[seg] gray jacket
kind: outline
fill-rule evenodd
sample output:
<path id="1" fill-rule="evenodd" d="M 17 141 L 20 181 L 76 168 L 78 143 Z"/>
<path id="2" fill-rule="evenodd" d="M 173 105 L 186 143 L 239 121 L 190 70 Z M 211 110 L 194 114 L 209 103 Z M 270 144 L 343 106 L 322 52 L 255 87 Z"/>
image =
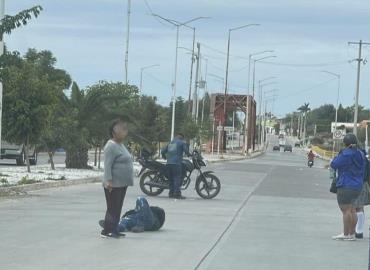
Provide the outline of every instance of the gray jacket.
<path id="1" fill-rule="evenodd" d="M 119 144 L 113 141 L 114 140 L 109 140 L 104 148 L 104 172 L 103 183 L 112 179 L 113 187 L 124 187 L 133 185 L 133 158 L 126 148 L 123 144 Z"/>

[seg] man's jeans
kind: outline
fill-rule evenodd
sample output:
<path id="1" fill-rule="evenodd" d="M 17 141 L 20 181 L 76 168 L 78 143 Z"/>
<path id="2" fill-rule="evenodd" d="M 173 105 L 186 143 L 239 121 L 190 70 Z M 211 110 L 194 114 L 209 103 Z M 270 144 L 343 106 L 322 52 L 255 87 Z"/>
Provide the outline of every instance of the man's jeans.
<path id="1" fill-rule="evenodd" d="M 181 195 L 182 177 L 182 165 L 180 164 L 167 164 L 168 175 L 169 179 L 169 189 L 170 187 L 169 195 L 172 196 L 179 196 Z"/>

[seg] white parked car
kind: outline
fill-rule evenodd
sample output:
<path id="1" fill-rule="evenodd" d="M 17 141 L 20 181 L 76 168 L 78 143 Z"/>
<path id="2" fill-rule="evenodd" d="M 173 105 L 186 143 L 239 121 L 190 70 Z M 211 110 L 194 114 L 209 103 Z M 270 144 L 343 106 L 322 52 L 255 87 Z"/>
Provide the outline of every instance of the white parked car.
<path id="1" fill-rule="evenodd" d="M 9 143 L 5 141 L 1 141 L 1 148 L 0 159 L 15 159 L 18 166 L 21 166 L 26 164 L 26 160 L 25 147 L 24 145 L 18 145 Z M 34 147 L 30 147 L 29 152 L 29 157 L 30 165 L 36 165 L 37 163 L 37 152 L 35 148 Z"/>

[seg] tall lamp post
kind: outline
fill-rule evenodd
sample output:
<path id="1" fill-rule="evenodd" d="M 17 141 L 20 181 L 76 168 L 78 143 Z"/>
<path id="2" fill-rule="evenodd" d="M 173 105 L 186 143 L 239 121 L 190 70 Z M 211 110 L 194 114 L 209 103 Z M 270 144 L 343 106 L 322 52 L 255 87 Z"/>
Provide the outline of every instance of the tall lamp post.
<path id="1" fill-rule="evenodd" d="M 335 121 L 335 130 L 337 130 L 338 114 L 339 100 L 340 86 L 340 82 L 341 78 L 340 74 L 334 73 L 329 71 L 323 70 L 322 72 L 333 76 L 337 78 L 337 97 L 336 104 Z M 334 152 L 336 148 L 336 142 L 334 139 L 333 148 L 333 158 L 334 156 Z"/>
<path id="2" fill-rule="evenodd" d="M 153 64 L 155 65 L 144 66 L 146 67 L 141 67 L 140 78 L 140 95 L 142 94 L 143 90 L 143 71 L 147 69 L 160 66 L 159 64 Z"/>
<path id="3" fill-rule="evenodd" d="M 226 67 L 225 84 L 224 103 L 224 122 L 222 128 L 222 137 L 223 139 L 222 144 L 225 148 L 226 151 L 225 131 L 225 128 L 224 130 L 227 120 L 227 115 L 226 111 L 227 105 L 228 82 L 229 67 L 230 49 L 231 36 L 231 32 L 249 27 L 254 26 L 258 26 L 261 24 L 246 24 L 248 25 L 238 26 L 240 27 L 230 28 L 228 31 L 228 37 L 227 54 Z"/>
<path id="4" fill-rule="evenodd" d="M 253 87 L 252 85 L 253 90 L 252 95 L 254 99 L 255 91 L 255 67 L 257 62 L 267 59 L 271 58 L 275 58 L 278 57 L 274 55 L 272 56 L 268 56 L 260 58 L 259 59 L 253 60 Z"/>
<path id="5" fill-rule="evenodd" d="M 125 83 L 127 86 L 128 82 L 128 66 L 129 48 L 130 28 L 130 24 L 131 8 L 131 0 L 128 0 L 127 9 L 127 25 L 126 42 L 125 59 Z"/>
<path id="6" fill-rule="evenodd" d="M 262 93 L 263 91 L 263 87 L 274 84 L 278 83 L 274 81 L 273 82 L 269 82 L 264 84 L 261 84 L 261 82 L 276 78 L 277 77 L 270 77 L 259 81 L 259 132 L 258 141 L 261 146 L 262 142 L 262 136 L 261 138 L 262 130 L 262 111 L 263 97 Z"/>
<path id="7" fill-rule="evenodd" d="M 273 50 L 267 50 L 258 52 L 250 54 L 249 53 L 248 64 L 248 94 L 247 92 L 248 96 L 250 92 L 250 80 L 251 66 L 251 62 L 253 57 L 259 55 L 267 53 L 272 53 L 275 51 Z"/>
<path id="8" fill-rule="evenodd" d="M 207 17 L 197 17 L 192 19 L 185 22 L 180 22 L 170 19 L 165 18 L 157 14 L 152 14 L 152 15 L 161 19 L 175 26 L 176 28 L 176 40 L 175 57 L 174 76 L 174 80 L 172 84 L 172 89 L 173 93 L 172 100 L 172 111 L 171 132 L 171 139 L 175 138 L 174 137 L 175 125 L 176 96 L 177 78 L 178 57 L 178 52 L 179 34 L 179 30 L 181 26 L 185 26 L 189 23 L 193 22 L 197 20 L 209 18 Z"/>

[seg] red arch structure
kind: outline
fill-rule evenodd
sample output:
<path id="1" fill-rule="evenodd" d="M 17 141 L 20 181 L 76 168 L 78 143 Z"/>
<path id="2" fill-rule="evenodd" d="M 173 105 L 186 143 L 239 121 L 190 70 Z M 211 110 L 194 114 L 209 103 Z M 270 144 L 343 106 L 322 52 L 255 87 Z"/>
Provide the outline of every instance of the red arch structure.
<path id="1" fill-rule="evenodd" d="M 240 110 L 247 114 L 247 123 L 243 126 L 247 129 L 243 131 L 247 136 L 243 143 L 243 153 L 247 152 L 255 149 L 256 127 L 256 102 L 251 95 L 246 95 L 228 94 L 225 101 L 225 94 L 211 94 L 211 101 L 210 112 L 211 116 L 214 120 L 215 126 L 213 142 L 214 142 L 214 149 L 217 149 L 219 140 L 218 135 L 217 126 L 221 126 L 225 125 L 225 121 L 224 106 L 226 101 L 226 113 L 235 111 Z M 221 140 L 220 148 L 224 151 L 226 150 L 226 133 L 224 130 L 223 140 Z"/>

